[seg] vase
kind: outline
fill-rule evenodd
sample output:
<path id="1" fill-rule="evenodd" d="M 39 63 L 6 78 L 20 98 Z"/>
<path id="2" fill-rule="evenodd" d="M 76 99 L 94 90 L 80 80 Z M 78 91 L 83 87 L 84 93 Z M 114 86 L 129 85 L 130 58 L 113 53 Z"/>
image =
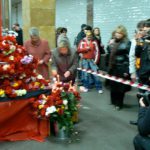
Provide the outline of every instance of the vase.
<path id="1" fill-rule="evenodd" d="M 56 134 L 56 138 L 60 139 L 61 140 L 66 140 L 70 138 L 70 130 L 66 127 L 61 127 L 63 128 L 59 128 Z"/>
<path id="2" fill-rule="evenodd" d="M 56 139 L 61 140 L 66 140 L 70 138 L 71 132 L 69 128 L 65 126 L 63 127 L 61 127 L 59 123 L 56 121 L 52 122 L 51 123 L 51 135 L 53 135 Z"/>

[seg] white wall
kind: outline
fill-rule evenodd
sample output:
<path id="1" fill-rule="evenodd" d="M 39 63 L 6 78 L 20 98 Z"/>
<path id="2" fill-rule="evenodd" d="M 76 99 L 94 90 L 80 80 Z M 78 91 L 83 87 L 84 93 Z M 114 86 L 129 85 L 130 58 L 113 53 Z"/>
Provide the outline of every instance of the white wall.
<path id="1" fill-rule="evenodd" d="M 94 0 L 94 27 L 98 26 L 99 27 L 101 28 L 102 36 L 102 40 L 105 45 L 106 45 L 109 39 L 114 28 L 121 24 L 125 25 L 127 27 L 129 35 L 129 38 L 132 38 L 136 27 L 137 22 L 141 20 L 150 18 L 150 0 L 143 0 L 139 1 L 135 0 L 128 0 L 130 1 L 124 0 Z M 56 0 L 56 27 L 62 26 L 67 27 L 69 31 L 68 33 L 69 39 L 70 37 L 72 44 L 74 40 L 74 38 L 79 31 L 80 30 L 80 26 L 82 23 L 86 23 L 86 0 Z"/>
<path id="2" fill-rule="evenodd" d="M 67 34 L 71 42 L 72 45 L 74 41 L 74 39 L 77 34 L 81 29 L 81 24 L 86 23 L 86 0 L 56 0 L 56 28 L 59 27 L 66 27 L 68 30 L 68 34 Z"/>
<path id="3" fill-rule="evenodd" d="M 114 29 L 116 27 L 121 24 L 123 24 L 128 30 L 129 38 L 132 38 L 135 30 L 136 28 L 136 24 L 141 20 L 150 18 L 150 1 L 148 0 L 138 0 L 140 1 L 134 0 L 128 0 L 130 1 L 124 0 L 94 0 L 94 26 L 97 26 L 101 28 L 102 36 L 102 40 L 104 44 L 108 44 L 107 43 L 111 35 L 111 33 Z"/>
<path id="4" fill-rule="evenodd" d="M 22 28 L 23 21 L 22 20 L 22 1 L 20 0 L 15 0 L 13 1 L 12 2 L 12 24 L 15 23 L 19 23 Z"/>
<path id="5" fill-rule="evenodd" d="M 132 0 L 128 1 L 122 0 L 94 0 L 94 27 L 98 26 L 99 27 L 101 28 L 102 36 L 102 40 L 105 45 L 106 45 L 108 40 L 109 40 L 111 33 L 117 25 L 118 25 L 122 24 L 126 26 L 129 32 L 129 37 L 132 38 L 137 22 L 144 19 L 150 18 L 150 0 L 140 0 L 142 1 Z M 81 24 L 86 23 L 86 7 L 87 3 L 86 0 L 56 0 L 56 28 L 59 27 L 66 27 L 68 30 L 68 36 L 70 39 L 72 45 L 74 41 L 75 37 L 80 30 L 80 28 Z M 12 23 L 18 22 L 22 27 L 22 7 L 21 0 L 12 0 Z M 18 8 L 18 13 L 16 13 L 16 7 L 15 9 L 16 2 L 18 3 L 19 1 Z"/>

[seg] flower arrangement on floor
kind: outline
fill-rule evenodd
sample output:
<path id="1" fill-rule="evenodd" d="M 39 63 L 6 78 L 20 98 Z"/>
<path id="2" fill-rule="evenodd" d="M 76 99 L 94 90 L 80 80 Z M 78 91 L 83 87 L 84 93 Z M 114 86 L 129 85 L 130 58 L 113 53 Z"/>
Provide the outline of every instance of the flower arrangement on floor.
<path id="1" fill-rule="evenodd" d="M 19 96 L 23 97 L 28 92 L 36 91 L 42 89 L 47 89 L 49 93 L 34 96 L 30 97 L 32 110 L 34 116 L 40 119 L 50 119 L 51 122 L 55 122 L 59 125 L 58 129 L 67 129 L 65 128 L 72 129 L 73 127 L 73 116 L 75 112 L 77 112 L 79 104 L 80 96 L 77 90 L 77 86 L 72 86 L 72 83 L 63 83 L 59 81 L 59 77 L 55 82 L 51 84 L 49 80 L 46 80 L 40 75 L 36 72 L 37 66 L 39 61 L 31 55 L 27 55 L 26 51 L 23 47 L 18 45 L 14 37 L 10 36 L 7 36 L 0 38 L 0 92 L 0 96 L 1 100 L 6 98 L 11 99 L 15 98 Z"/>
<path id="2" fill-rule="evenodd" d="M 40 118 L 43 119 L 47 118 L 48 119 L 50 118 L 51 121 L 54 121 L 58 123 L 60 129 L 61 128 L 67 128 L 72 129 L 73 127 L 73 122 L 72 118 L 75 111 L 76 112 L 78 109 L 80 97 L 79 92 L 78 94 L 76 86 L 72 86 L 72 84 L 70 83 L 62 83 L 56 80 L 52 86 L 52 91 L 50 95 L 46 96 L 42 94 L 36 99 L 35 97 L 33 104 L 34 114 L 35 116 Z"/>
<path id="3" fill-rule="evenodd" d="M 1 81 L 0 88 L 0 97 L 8 97 L 13 98 L 18 96 L 22 96 L 26 94 L 28 90 L 29 91 L 33 91 L 34 90 L 47 88 L 49 81 L 46 81 L 42 76 L 37 74 L 36 70 L 38 62 L 37 58 L 36 60 L 32 55 L 27 55 L 26 51 L 23 46 L 18 45 L 16 42 L 16 41 L 15 37 L 11 36 L 4 36 L 6 37 L 1 37 L 0 42 L 0 83 Z"/>

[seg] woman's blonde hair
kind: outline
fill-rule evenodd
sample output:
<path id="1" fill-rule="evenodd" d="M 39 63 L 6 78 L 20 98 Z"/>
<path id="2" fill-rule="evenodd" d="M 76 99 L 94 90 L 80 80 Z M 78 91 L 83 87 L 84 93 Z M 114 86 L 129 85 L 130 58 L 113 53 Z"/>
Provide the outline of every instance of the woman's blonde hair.
<path id="1" fill-rule="evenodd" d="M 127 40 L 128 36 L 128 35 L 126 27 L 122 25 L 120 25 L 116 28 L 115 32 L 116 34 L 116 32 L 122 34 L 123 34 L 124 38 L 126 38 Z"/>

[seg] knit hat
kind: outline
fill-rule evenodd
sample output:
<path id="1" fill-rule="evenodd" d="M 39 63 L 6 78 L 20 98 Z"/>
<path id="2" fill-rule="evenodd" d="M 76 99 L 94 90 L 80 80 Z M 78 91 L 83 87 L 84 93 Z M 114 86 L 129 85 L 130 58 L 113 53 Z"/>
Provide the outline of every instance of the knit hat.
<path id="1" fill-rule="evenodd" d="M 58 42 L 58 47 L 69 47 L 70 45 L 69 41 L 65 39 L 63 39 Z"/>
<path id="2" fill-rule="evenodd" d="M 85 29 L 86 30 L 91 30 L 92 32 L 92 27 L 88 25 L 87 25 Z"/>
<path id="3" fill-rule="evenodd" d="M 86 24 L 82 24 L 81 27 L 82 31 L 87 25 Z"/>

